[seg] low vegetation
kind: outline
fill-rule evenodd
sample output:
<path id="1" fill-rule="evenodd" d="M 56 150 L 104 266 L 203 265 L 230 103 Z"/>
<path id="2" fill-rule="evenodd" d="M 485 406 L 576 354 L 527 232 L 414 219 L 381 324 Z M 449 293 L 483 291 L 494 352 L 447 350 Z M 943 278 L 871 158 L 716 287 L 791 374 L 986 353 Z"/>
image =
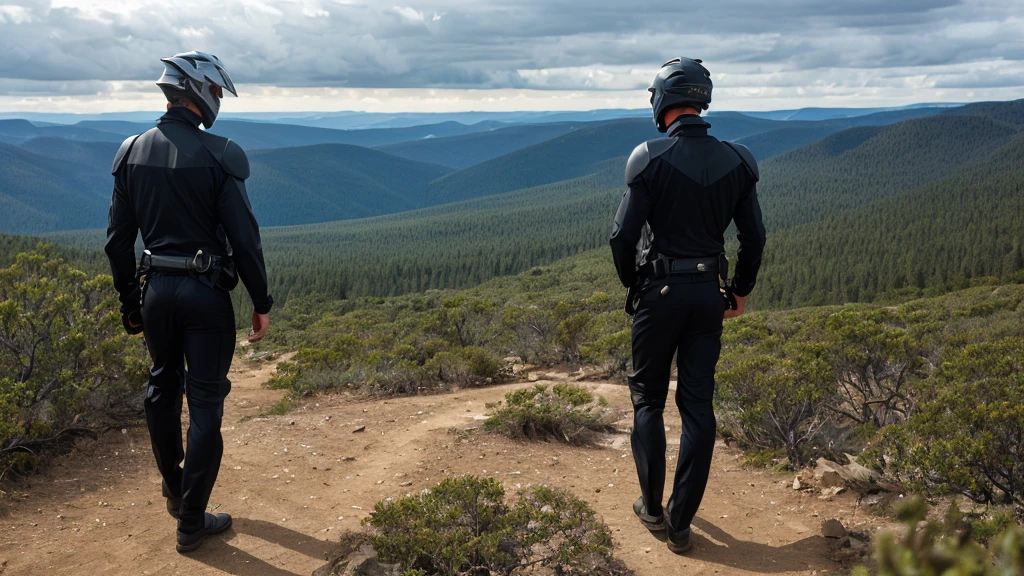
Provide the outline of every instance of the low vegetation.
<path id="1" fill-rule="evenodd" d="M 897 513 L 898 519 L 906 525 L 906 532 L 902 539 L 891 533 L 882 534 L 876 545 L 873 565 L 858 567 L 853 572 L 854 576 L 868 576 L 873 573 L 882 576 L 1004 576 L 1024 574 L 1024 530 L 1014 526 L 992 540 L 988 549 L 976 542 L 969 524 L 955 505 L 950 507 L 942 522 L 926 520 L 929 510 L 923 499 L 915 498 L 901 506 Z"/>
<path id="2" fill-rule="evenodd" d="M 561 574 L 604 576 L 632 574 L 623 564 L 613 558 L 611 533 L 586 502 L 565 491 L 539 486 L 526 489 L 509 502 L 502 484 L 495 479 L 464 476 L 444 480 L 433 489 L 420 494 L 378 502 L 366 522 L 375 530 L 371 543 L 382 561 L 399 564 L 406 575 L 504 574 L 509 576 L 535 573 L 539 566 Z"/>
<path id="3" fill-rule="evenodd" d="M 51 249 L 42 246 L 38 251 L 20 254 L 11 267 L 0 270 L 0 477 L 12 470 L 17 472 L 32 468 L 48 449 L 77 436 L 88 435 L 103 427 L 141 414 L 141 396 L 146 373 L 144 345 L 141 340 L 127 337 L 122 329 L 116 296 L 109 276 L 91 277 L 55 257 Z"/>
<path id="4" fill-rule="evenodd" d="M 487 405 L 491 412 L 484 426 L 488 431 L 505 435 L 517 439 L 541 440 L 551 439 L 569 444 L 585 444 L 590 442 L 596 433 L 608 431 L 612 422 L 616 419 L 603 397 L 595 397 L 587 389 L 577 385 L 557 384 L 551 388 L 541 385 L 509 392 L 503 402 Z"/>

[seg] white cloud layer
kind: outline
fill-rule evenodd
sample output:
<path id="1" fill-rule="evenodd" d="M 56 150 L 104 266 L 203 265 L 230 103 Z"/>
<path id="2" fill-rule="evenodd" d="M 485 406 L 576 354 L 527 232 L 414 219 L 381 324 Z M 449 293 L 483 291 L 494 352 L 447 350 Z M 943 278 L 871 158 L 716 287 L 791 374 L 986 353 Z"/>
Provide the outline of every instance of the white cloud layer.
<path id="1" fill-rule="evenodd" d="M 543 109 L 587 108 L 604 101 L 611 107 L 640 107 L 646 103 L 645 87 L 661 62 L 678 54 L 703 58 L 716 77 L 716 109 L 759 109 L 808 106 L 869 106 L 918 102 L 1016 98 L 1024 95 L 1024 6 L 1019 0 L 869 0 L 851 2 L 731 0 L 706 4 L 696 12 L 684 3 L 655 0 L 637 4 L 610 0 L 594 0 L 584 5 L 575 0 L 438 0 L 397 4 L 357 0 L 222 0 L 87 0 L 0 0 L 0 110 L 55 106 L 93 110 L 117 105 L 129 109 L 160 98 L 150 84 L 160 73 L 159 57 L 194 48 L 217 53 L 246 93 L 225 106 L 245 111 L 281 105 L 296 110 L 366 109 L 373 106 L 491 109 L 495 106 L 546 105 Z"/>

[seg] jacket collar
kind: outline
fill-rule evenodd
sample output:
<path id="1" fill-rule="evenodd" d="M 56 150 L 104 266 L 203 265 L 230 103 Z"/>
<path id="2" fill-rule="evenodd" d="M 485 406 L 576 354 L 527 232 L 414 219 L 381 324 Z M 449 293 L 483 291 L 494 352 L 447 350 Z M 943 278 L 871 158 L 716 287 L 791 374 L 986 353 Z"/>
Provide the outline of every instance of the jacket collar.
<path id="1" fill-rule="evenodd" d="M 708 128 L 712 126 L 698 115 L 682 115 L 670 125 L 667 133 L 669 137 L 682 136 L 706 136 Z"/>
<path id="2" fill-rule="evenodd" d="M 157 122 L 158 125 L 171 122 L 178 122 L 190 125 L 197 129 L 202 120 L 201 117 L 185 107 L 179 107 L 170 108 Z"/>

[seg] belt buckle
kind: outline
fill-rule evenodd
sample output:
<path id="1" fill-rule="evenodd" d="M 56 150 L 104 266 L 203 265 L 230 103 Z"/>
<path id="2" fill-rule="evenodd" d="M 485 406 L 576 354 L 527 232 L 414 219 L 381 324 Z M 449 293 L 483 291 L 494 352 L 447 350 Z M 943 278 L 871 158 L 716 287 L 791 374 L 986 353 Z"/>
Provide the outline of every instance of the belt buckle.
<path id="1" fill-rule="evenodd" d="M 705 272 L 707 268 L 705 264 L 703 262 L 699 262 L 696 267 L 696 269 L 700 272 Z"/>
<path id="2" fill-rule="evenodd" d="M 198 274 L 203 274 L 207 272 L 211 267 L 213 262 L 212 257 L 208 259 L 201 260 L 206 264 L 202 266 L 198 263 L 204 255 L 202 250 L 200 249 L 193 258 L 191 264 L 194 270 Z"/>

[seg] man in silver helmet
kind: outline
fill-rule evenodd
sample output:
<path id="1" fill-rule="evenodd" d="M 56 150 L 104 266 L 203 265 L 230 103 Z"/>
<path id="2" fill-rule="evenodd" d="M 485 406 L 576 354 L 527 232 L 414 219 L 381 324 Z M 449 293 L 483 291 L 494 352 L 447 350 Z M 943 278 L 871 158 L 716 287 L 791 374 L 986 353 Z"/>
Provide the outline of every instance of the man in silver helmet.
<path id="1" fill-rule="evenodd" d="M 162 59 L 165 71 L 157 82 L 168 100 L 167 110 L 153 129 L 124 141 L 113 162 L 114 184 L 105 249 L 120 298 L 123 326 L 132 335 L 143 331 L 153 365 L 144 406 L 153 449 L 162 478 L 168 513 L 177 520 L 177 550 L 182 553 L 197 549 L 207 536 L 228 530 L 231 516 L 206 512 L 224 449 L 220 431 L 224 401 L 231 387 L 227 376 L 234 350 L 236 329 L 230 292 L 241 279 L 253 303 L 251 343 L 262 339 L 268 330 L 271 305 L 259 230 L 244 187 L 250 168 L 244 151 L 231 140 L 199 130 L 200 123 L 208 129 L 215 125 L 224 91 L 237 96 L 235 87 L 219 58 L 200 52 L 189 52 Z M 190 409 L 186 451 L 183 447 L 181 423 L 183 393 Z M 137 269 L 135 242 L 140 230 L 145 250 Z"/>
<path id="2" fill-rule="evenodd" d="M 712 79 L 700 60 L 678 58 L 664 64 L 650 88 L 655 125 L 669 137 L 644 142 L 633 151 L 626 168 L 627 189 L 615 218 L 610 242 L 615 266 L 622 284 L 628 288 L 626 311 L 633 314 L 632 333 L 633 371 L 628 381 L 635 414 L 631 442 L 642 494 L 633 507 L 642 524 L 650 530 L 667 530 L 668 548 L 679 554 L 691 549 L 690 526 L 702 499 L 710 469 L 717 426 L 712 406 L 715 370 L 720 351 L 723 319 L 743 314 L 746 297 L 754 287 L 766 238 L 755 188 L 760 175 L 754 158 L 743 145 L 722 142 L 707 133 L 710 125 L 699 116 L 711 104 Z M 675 399 L 682 417 L 683 430 L 671 497 L 663 508 L 666 467 L 666 440 L 663 413 L 667 397 L 673 355 L 677 362 L 678 382 Z M 729 281 L 724 234 L 732 221 L 736 226 L 740 246 L 734 277 Z"/>

